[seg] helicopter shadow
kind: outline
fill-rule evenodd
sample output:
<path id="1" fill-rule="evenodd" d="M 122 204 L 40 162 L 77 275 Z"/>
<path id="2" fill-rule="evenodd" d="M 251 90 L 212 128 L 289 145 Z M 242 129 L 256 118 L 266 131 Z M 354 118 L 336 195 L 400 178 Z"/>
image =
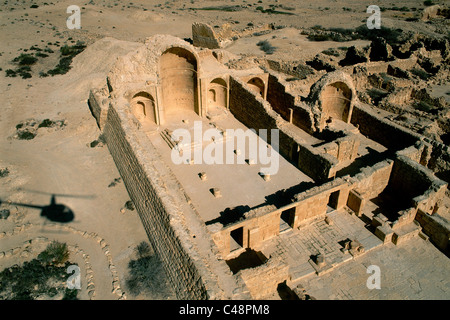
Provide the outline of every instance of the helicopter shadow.
<path id="1" fill-rule="evenodd" d="M 56 203 L 56 194 L 51 194 L 51 200 L 49 205 L 36 205 L 23 203 L 13 202 L 5 202 L 0 199 L 0 204 L 5 203 L 12 205 L 24 207 L 41 210 L 40 215 L 42 217 L 49 221 L 53 222 L 66 224 L 67 223 L 74 222 L 75 215 L 72 209 L 65 205 L 61 203 Z M 65 197 L 88 198 L 95 198 L 92 196 L 80 196 L 62 195 L 58 195 Z M 44 192 L 39 192 L 33 191 L 40 194 Z"/>

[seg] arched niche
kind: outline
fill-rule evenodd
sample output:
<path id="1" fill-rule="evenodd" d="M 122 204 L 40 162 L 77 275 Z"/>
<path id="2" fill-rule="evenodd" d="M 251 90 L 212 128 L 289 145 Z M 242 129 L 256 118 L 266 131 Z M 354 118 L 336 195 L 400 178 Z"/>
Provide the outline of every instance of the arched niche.
<path id="1" fill-rule="evenodd" d="M 149 123 L 157 123 L 156 115 L 155 102 L 153 96 L 146 92 L 140 92 L 135 94 L 131 100 L 130 103 L 131 108 L 134 115 L 140 122 L 144 123 L 148 122 Z"/>
<path id="2" fill-rule="evenodd" d="M 336 82 L 326 85 L 322 92 L 320 97 L 322 106 L 322 111 L 326 120 L 330 117 L 347 122 L 349 121 L 349 115 L 352 98 L 352 92 L 350 88 L 343 82 Z"/>
<path id="3" fill-rule="evenodd" d="M 170 115 L 180 111 L 191 110 L 198 113 L 197 88 L 197 60 L 193 53 L 184 48 L 174 47 L 167 50 L 161 55 L 159 65 L 161 85 L 162 95 L 162 104 L 166 114 Z"/>
<path id="4" fill-rule="evenodd" d="M 221 78 L 217 78 L 213 80 L 212 80 L 209 85 L 208 96 L 208 108 L 216 107 L 223 108 L 227 108 L 228 102 L 228 87 L 226 81 Z"/>
<path id="5" fill-rule="evenodd" d="M 265 87 L 264 81 L 261 79 L 257 77 L 253 77 L 255 78 L 251 78 L 247 83 L 250 88 L 255 92 L 264 97 Z"/>

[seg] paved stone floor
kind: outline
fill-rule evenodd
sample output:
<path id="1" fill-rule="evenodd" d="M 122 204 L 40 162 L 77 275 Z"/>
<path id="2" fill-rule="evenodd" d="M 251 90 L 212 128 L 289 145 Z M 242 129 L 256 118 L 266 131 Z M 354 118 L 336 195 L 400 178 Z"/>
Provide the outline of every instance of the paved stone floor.
<path id="1" fill-rule="evenodd" d="M 414 238 L 397 246 L 392 243 L 385 244 L 366 228 L 364 222 L 357 217 L 343 210 L 329 213 L 330 225 L 323 220 L 319 220 L 306 227 L 282 233 L 279 237 L 267 242 L 261 250 L 266 256 L 281 255 L 288 264 L 291 279 L 289 285 L 293 287 L 300 285 L 306 289 L 306 293 L 318 299 L 450 299 L 450 260 L 430 243 L 419 237 Z M 347 239 L 359 241 L 365 250 L 362 254 L 342 253 L 342 241 Z M 367 284 L 367 279 L 373 275 L 367 271 L 370 265 L 378 266 L 380 271 L 380 289 L 368 289 Z M 326 263 L 325 267 L 319 268 L 310 258 L 319 253 L 323 255 Z"/>
<path id="2" fill-rule="evenodd" d="M 362 256 L 338 266 L 328 273 L 321 276 L 311 275 L 304 278 L 300 282 L 308 294 L 319 300 L 326 299 L 398 300 L 450 299 L 450 262 L 448 258 L 432 245 L 419 237 L 416 237 L 398 246 L 391 243 L 375 249 Z M 369 289 L 366 284 L 368 279 L 373 273 L 367 273 L 368 267 L 374 264 L 380 268 L 380 289 Z"/>
<path id="3" fill-rule="evenodd" d="M 353 258 L 349 252 L 344 254 L 341 250 L 343 247 L 341 243 L 347 239 L 359 241 L 367 251 L 371 250 L 376 247 L 382 245 L 382 241 L 365 228 L 364 222 L 355 216 L 350 214 L 345 211 L 336 211 L 328 214 L 328 216 L 332 222 L 330 225 L 323 220 L 319 220 L 305 227 L 285 232 L 263 246 L 262 251 L 266 257 L 280 254 L 289 265 L 289 269 L 291 280 L 295 281 L 309 274 L 316 272 L 316 264 L 311 262 L 311 257 L 320 253 L 324 256 L 326 263 L 326 267 L 323 272 L 330 268 Z"/>

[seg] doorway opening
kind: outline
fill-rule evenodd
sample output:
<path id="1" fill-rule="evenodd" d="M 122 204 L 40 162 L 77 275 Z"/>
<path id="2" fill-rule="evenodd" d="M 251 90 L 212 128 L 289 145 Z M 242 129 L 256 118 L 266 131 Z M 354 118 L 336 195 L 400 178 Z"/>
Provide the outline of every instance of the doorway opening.
<path id="1" fill-rule="evenodd" d="M 339 196 L 340 192 L 340 190 L 338 190 L 336 191 L 331 193 L 329 197 L 328 205 L 328 209 L 327 212 L 336 210 L 338 205 Z"/>
<path id="2" fill-rule="evenodd" d="M 230 232 L 230 252 L 243 248 L 243 227 L 238 228 Z"/>
<path id="3" fill-rule="evenodd" d="M 282 212 L 280 216 L 280 233 L 282 232 L 291 230 L 293 227 L 295 215 L 295 207 L 293 207 Z"/>

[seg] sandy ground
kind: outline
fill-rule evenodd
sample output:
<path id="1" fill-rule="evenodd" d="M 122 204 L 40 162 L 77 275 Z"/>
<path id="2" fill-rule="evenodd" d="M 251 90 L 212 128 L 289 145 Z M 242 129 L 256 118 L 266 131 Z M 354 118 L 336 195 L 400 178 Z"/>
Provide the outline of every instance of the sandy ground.
<path id="1" fill-rule="evenodd" d="M 8 252 L 12 249 L 24 246 L 24 242 L 42 237 L 41 241 L 59 240 L 80 248 L 83 252 L 73 253 L 71 260 L 81 262 L 83 275 L 90 268 L 94 271 L 95 299 L 118 299 L 121 295 L 117 282 L 126 293 L 125 282 L 128 262 L 134 258 L 133 248 L 147 238 L 136 211 L 121 210 L 129 198 L 122 181 L 112 187 L 108 187 L 119 175 L 106 146 L 91 148 L 88 144 L 99 137 L 100 132 L 87 106 L 89 89 L 104 81 L 107 73 L 117 57 L 133 49 L 148 36 L 164 33 L 186 38 L 191 38 L 191 24 L 196 21 L 205 22 L 214 26 L 228 23 L 240 30 L 250 24 L 271 23 L 299 28 L 315 26 L 352 28 L 363 24 L 367 17 L 365 1 L 290 1 L 265 0 L 261 1 L 178 1 L 136 0 L 128 3 L 110 0 L 77 2 L 81 9 L 81 30 L 69 30 L 66 26 L 66 9 L 73 1 L 52 2 L 39 0 L 22 2 L 6 0 L 0 4 L 0 69 L 0 95 L 1 99 L 0 126 L 0 168 L 9 168 L 9 175 L 0 179 L 0 200 L 39 205 L 48 205 L 52 194 L 57 194 L 56 200 L 72 209 L 76 218 L 63 228 L 39 216 L 40 210 L 3 204 L 0 209 L 9 208 L 12 214 L 7 220 L 0 220 L 0 233 L 5 233 L 0 241 L 0 252 Z M 309 43 L 298 31 L 288 28 L 274 34 L 277 54 L 295 58 L 307 54 L 313 56 L 326 48 L 340 46 L 335 43 Z M 10 61 L 32 46 L 52 49 L 55 53 L 39 60 L 33 67 L 32 78 L 28 79 L 5 77 L 5 70 L 15 67 Z M 54 67 L 59 60 L 59 47 L 65 44 L 74 45 L 79 39 L 88 45 L 87 49 L 75 58 L 70 73 L 40 79 L 38 74 Z M 45 119 L 65 120 L 67 125 L 62 128 L 40 128 L 34 140 L 18 140 L 13 138 L 18 123 L 31 118 L 41 121 Z M 382 25 L 429 33 L 439 32 L 438 27 L 424 22 L 411 23 L 404 20 L 412 12 L 386 11 L 383 15 Z M 257 37 L 238 41 L 228 49 L 235 54 L 265 54 L 256 47 Z M 25 261 L 38 251 L 31 250 L 29 255 L 17 251 L 0 259 L 0 269 Z M 266 8 L 280 4 L 293 15 L 268 15 L 255 9 L 259 6 Z M 221 10 L 199 10 L 199 8 L 226 5 L 240 6 L 238 11 L 228 12 Z M 397 7 L 408 6 L 422 9 L 423 5 L 411 0 L 396 2 Z M 80 297 L 87 299 L 87 284 L 85 280 Z M 392 1 L 376 1 L 379 6 L 392 7 Z M 151 294 L 137 298 L 154 298 Z M 30 8 L 33 3 L 38 8 Z"/>

